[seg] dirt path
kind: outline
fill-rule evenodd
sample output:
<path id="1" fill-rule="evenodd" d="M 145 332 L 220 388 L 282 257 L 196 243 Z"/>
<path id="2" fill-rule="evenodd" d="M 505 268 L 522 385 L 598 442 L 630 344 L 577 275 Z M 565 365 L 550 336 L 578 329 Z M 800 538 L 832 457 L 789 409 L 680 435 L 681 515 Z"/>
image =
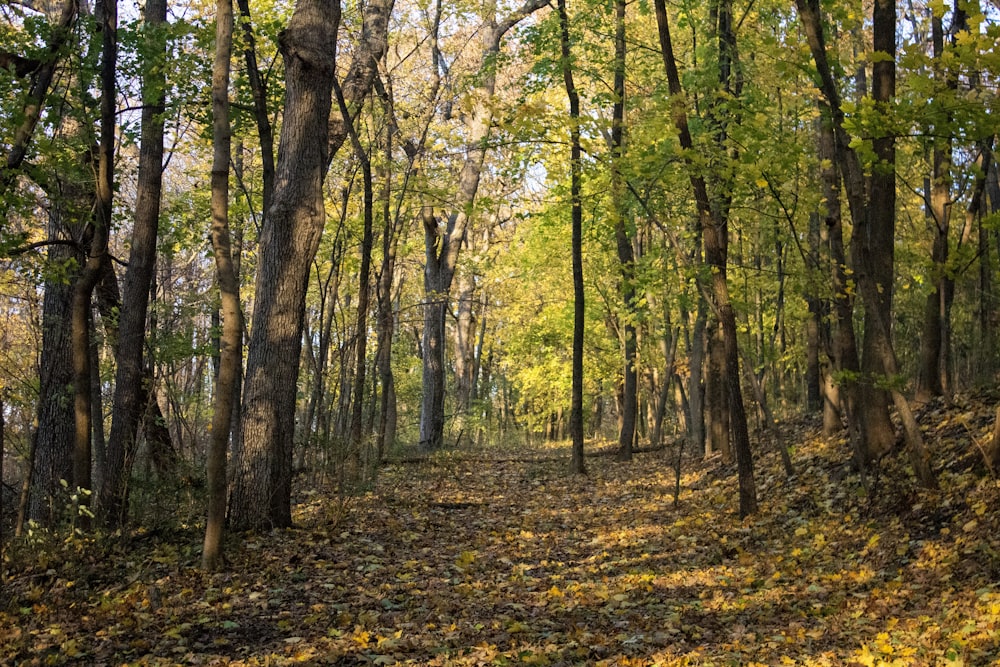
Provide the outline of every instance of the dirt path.
<path id="1" fill-rule="evenodd" d="M 493 462 L 442 457 L 431 464 L 390 466 L 381 474 L 377 493 L 356 501 L 343 521 L 332 521 L 335 509 L 317 493 L 299 507 L 298 529 L 247 538 L 231 547 L 232 572 L 208 577 L 197 570 L 197 531 L 97 556 L 79 545 L 76 557 L 45 563 L 14 580 L 15 608 L 0 619 L 0 661 L 4 664 L 232 664 L 602 665 L 901 664 L 990 664 L 1000 652 L 1000 536 L 995 515 L 999 490 L 964 458 L 966 470 L 945 471 L 946 495 L 921 497 L 900 470 L 883 472 L 881 494 L 874 504 L 860 497 L 837 446 L 815 441 L 795 457 L 801 476 L 792 484 L 780 477 L 778 462 L 765 458 L 757 470 L 763 512 L 742 523 L 735 516 L 735 476 L 716 460 L 685 473 L 679 505 L 675 509 L 668 451 L 645 454 L 629 465 L 595 457 L 587 479 L 569 477 L 562 459 Z"/>

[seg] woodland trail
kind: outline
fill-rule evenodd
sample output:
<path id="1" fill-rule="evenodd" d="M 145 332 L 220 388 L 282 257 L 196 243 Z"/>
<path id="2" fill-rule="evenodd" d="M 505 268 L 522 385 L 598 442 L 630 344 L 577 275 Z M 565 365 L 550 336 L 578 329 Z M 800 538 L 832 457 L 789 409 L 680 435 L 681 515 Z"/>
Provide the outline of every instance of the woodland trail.
<path id="1" fill-rule="evenodd" d="M 845 444 L 824 442 L 802 427 L 789 433 L 799 476 L 786 481 L 771 453 L 757 465 L 761 513 L 742 522 L 736 518 L 735 471 L 714 460 L 686 463 L 677 507 L 670 449 L 622 463 L 605 456 L 588 459 L 589 477 L 570 477 L 557 449 L 493 463 L 484 456 L 442 455 L 422 464 L 395 464 L 382 470 L 377 492 L 355 500 L 344 517 L 318 492 L 304 497 L 296 529 L 232 538 L 230 572 L 208 576 L 197 569 L 198 530 L 132 540 L 128 547 L 76 541 L 11 577 L 12 607 L 0 618 L 0 660 L 3 664 L 160 665 L 781 665 L 1000 665 L 1000 538 L 997 483 L 984 471 L 968 434 L 983 435 L 991 426 L 986 406 L 933 417 L 941 455 L 947 454 L 940 494 L 916 491 L 898 455 L 882 469 L 875 499 L 866 499 L 846 465 Z"/>

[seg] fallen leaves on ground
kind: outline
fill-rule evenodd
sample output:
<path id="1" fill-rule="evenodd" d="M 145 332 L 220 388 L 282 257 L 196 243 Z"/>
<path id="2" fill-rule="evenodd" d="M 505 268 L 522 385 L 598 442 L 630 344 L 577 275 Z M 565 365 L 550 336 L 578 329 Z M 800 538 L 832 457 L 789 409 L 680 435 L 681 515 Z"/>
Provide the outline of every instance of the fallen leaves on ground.
<path id="1" fill-rule="evenodd" d="M 974 440 L 989 438 L 991 405 L 967 401 L 963 406 L 924 411 L 924 430 L 934 448 L 942 492 L 919 491 L 905 467 L 906 455 L 894 454 L 872 476 L 873 494 L 866 497 L 849 465 L 846 443 L 821 439 L 809 422 L 785 426 L 798 476 L 788 481 L 767 444 L 758 463 L 759 515 L 737 520 L 735 469 L 720 462 L 685 459 L 677 505 L 671 450 L 642 454 L 629 464 L 606 457 L 591 458 L 586 479 L 568 475 L 568 451 L 554 449 L 490 461 L 487 453 L 442 455 L 425 465 L 399 463 L 383 469 L 376 492 L 357 500 L 343 521 L 331 521 L 333 503 L 317 492 L 303 496 L 295 529 L 231 538 L 229 571 L 210 575 L 198 571 L 199 531 L 133 538 L 126 544 L 73 539 L 8 575 L 6 611 L 0 617 L 0 663 L 35 665 L 621 665 L 988 665 L 1000 654 L 1000 521 L 997 516 L 998 484 L 983 466 Z"/>

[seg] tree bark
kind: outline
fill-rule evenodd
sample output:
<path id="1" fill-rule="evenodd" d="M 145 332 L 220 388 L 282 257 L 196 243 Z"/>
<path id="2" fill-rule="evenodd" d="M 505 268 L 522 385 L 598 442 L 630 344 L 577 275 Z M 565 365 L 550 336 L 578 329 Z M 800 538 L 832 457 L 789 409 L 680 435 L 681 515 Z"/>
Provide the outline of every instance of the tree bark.
<path id="1" fill-rule="evenodd" d="M 619 437 L 617 459 L 625 461 L 631 460 L 635 436 L 638 404 L 638 387 L 636 361 L 637 353 L 635 263 L 634 249 L 627 230 L 624 209 L 624 186 L 621 165 L 625 150 L 625 131 L 626 5 L 625 0 L 614 0 L 615 19 L 612 127 L 610 144 L 612 212 L 617 253 L 621 272 L 621 288 L 625 311 L 623 317 L 623 386 L 621 406 L 621 426 Z"/>
<path id="2" fill-rule="evenodd" d="M 273 198 L 273 202 L 261 231 L 256 295 L 249 343 L 240 432 L 241 446 L 235 459 L 230 518 L 235 529 L 256 529 L 291 525 L 291 485 L 296 395 L 308 276 L 324 225 L 323 179 L 334 155 L 346 137 L 346 127 L 332 115 L 332 87 L 340 13 L 339 0 L 300 0 L 279 45 L 285 61 L 286 99 Z M 392 0 L 376 0 L 365 5 L 361 40 L 342 88 L 349 107 L 359 105 L 370 91 L 376 67 L 386 49 L 386 31 Z"/>
<path id="3" fill-rule="evenodd" d="M 232 0 L 216 0 L 216 40 L 212 79 L 213 155 L 211 178 L 211 237 L 220 293 L 222 328 L 219 344 L 219 363 L 206 474 L 208 493 L 207 513 L 201 566 L 208 571 L 219 570 L 224 560 L 223 540 L 227 500 L 227 452 L 231 434 L 234 405 L 239 399 L 235 391 L 237 379 L 241 369 L 242 322 L 238 275 L 233 261 L 229 221 L 229 182 L 231 147 L 231 129 L 229 117 L 229 90 L 234 21 Z"/>
<path id="4" fill-rule="evenodd" d="M 585 300 L 582 259 L 582 203 L 581 172 L 580 103 L 574 80 L 572 55 L 570 48 L 569 19 L 565 0 L 557 0 L 557 10 L 559 18 L 561 66 L 565 88 L 569 104 L 570 132 L 570 168 L 571 248 L 574 294 L 574 315 L 570 421 L 569 426 L 572 444 L 570 469 L 573 474 L 585 475 L 583 404 L 583 365 L 585 314 Z"/>
<path id="5" fill-rule="evenodd" d="M 261 229 L 260 256 L 241 419 L 241 449 L 235 462 L 230 517 L 234 530 L 291 526 L 291 481 L 296 392 L 309 268 L 316 253 L 325 220 L 323 181 L 328 161 L 329 124 L 340 12 L 339 0 L 300 0 L 279 43 L 285 64 L 286 94 L 273 204 Z"/>
<path id="6" fill-rule="evenodd" d="M 72 319 L 74 386 L 74 473 L 72 487 L 92 490 L 91 467 L 92 407 L 91 374 L 96 371 L 90 364 L 91 304 L 93 290 L 109 266 L 107 250 L 112 218 L 116 117 L 117 0 L 102 0 L 100 4 L 101 67 L 100 136 L 98 144 L 95 218 L 93 222 L 90 242 L 86 246 L 86 258 L 75 286 L 71 308 Z M 81 493 L 81 504 L 86 504 L 87 496 Z M 109 467 L 108 477 L 117 472 Z M 87 524 L 85 516 L 81 520 Z"/>
<path id="7" fill-rule="evenodd" d="M 710 290 L 713 308 L 722 328 L 731 423 L 739 476 L 739 514 L 743 517 L 758 511 L 752 457 L 740 383 L 739 361 L 735 315 L 730 301 L 726 277 L 728 236 L 727 221 L 729 194 L 723 194 L 714 207 L 710 201 L 705 177 L 692 162 L 693 144 L 683 103 L 683 92 L 671 42 L 664 0 L 654 0 L 662 56 L 673 104 L 673 120 L 678 131 L 681 147 L 690 154 L 685 158 L 694 195 L 705 246 L 705 259 L 712 272 Z M 718 6 L 719 72 L 720 86 L 730 95 L 738 95 L 740 88 L 731 2 L 724 0 Z M 722 119 L 716 138 L 718 146 L 724 149 L 726 121 Z"/>
<path id="8" fill-rule="evenodd" d="M 5 196 L 14 185 L 29 151 L 29 146 L 38 122 L 44 110 L 46 101 L 60 57 L 64 53 L 66 44 L 73 38 L 72 26 L 78 12 L 78 0 L 66 0 L 60 9 L 57 20 L 44 53 L 44 57 L 32 76 L 32 82 L 20 114 L 20 123 L 15 130 L 9 149 L 0 172 L 0 194 Z M 0 200 L 6 199 L 0 196 Z"/>
<path id="9" fill-rule="evenodd" d="M 878 327 L 875 319 L 880 313 L 891 314 L 893 239 L 895 204 L 894 150 L 892 136 L 873 139 L 873 149 L 881 163 L 867 178 L 845 128 L 840 96 L 827 55 L 818 0 L 797 0 L 796 4 L 817 71 L 823 106 L 827 113 L 833 138 L 833 155 L 842 177 L 851 217 L 854 224 L 852 250 L 855 280 L 859 284 L 868 280 L 875 289 L 868 292 L 878 296 L 875 303 L 866 303 L 865 330 L 861 369 L 869 377 L 859 378 L 858 401 L 854 411 L 848 410 L 852 427 L 860 430 L 859 436 L 853 440 L 862 451 L 858 455 L 865 461 L 876 460 L 888 452 L 896 438 L 887 411 L 887 393 L 873 385 L 872 377 L 884 375 L 874 333 Z M 894 91 L 895 11 L 886 1 L 876 4 L 878 35 L 874 50 L 889 54 L 890 58 L 876 63 L 872 97 L 883 107 L 890 101 Z"/>
<path id="10" fill-rule="evenodd" d="M 135 453 L 138 431 L 151 392 L 149 387 L 141 389 L 146 377 L 143 360 L 145 348 L 148 302 L 155 264 L 162 184 L 165 93 L 165 76 L 162 67 L 151 61 L 143 75 L 140 149 L 135 213 L 128 267 L 125 274 L 118 328 L 117 362 L 111 430 L 107 446 L 107 474 L 100 491 L 99 503 L 105 525 L 117 527 L 124 523 L 128 512 L 128 479 Z M 144 12 L 149 52 L 156 61 L 166 58 L 166 36 L 161 32 L 166 22 L 167 0 L 147 0 Z"/>
<path id="11" fill-rule="evenodd" d="M 443 445 L 445 381 L 444 372 L 445 318 L 457 261 L 475 203 L 486 152 L 485 144 L 490 134 L 493 118 L 493 99 L 496 81 L 496 68 L 502 39 L 507 32 L 523 19 L 548 3 L 542 0 L 529 0 L 501 21 L 497 21 L 494 7 L 481 31 L 482 46 L 480 64 L 481 80 L 471 96 L 473 107 L 466 120 L 467 138 L 464 161 L 459 174 L 454 207 L 440 223 L 432 208 L 425 207 L 421 216 L 424 224 L 426 261 L 424 271 L 425 304 L 424 308 L 422 393 L 419 444 L 420 449 L 425 452 L 437 450 Z"/>
<path id="12" fill-rule="evenodd" d="M 374 199 L 371 164 L 367 154 L 359 139 L 340 87 L 334 79 L 333 87 L 340 113 L 345 118 L 346 126 L 355 154 L 362 166 L 363 182 L 363 231 L 360 253 L 361 261 L 358 280 L 357 326 L 355 343 L 356 367 L 349 439 L 349 447 L 354 456 L 359 456 L 364 443 L 362 428 L 363 404 L 367 364 L 366 358 L 368 321 L 370 298 L 370 268 L 373 245 L 373 213 Z M 357 474 L 364 474 L 360 469 Z"/>

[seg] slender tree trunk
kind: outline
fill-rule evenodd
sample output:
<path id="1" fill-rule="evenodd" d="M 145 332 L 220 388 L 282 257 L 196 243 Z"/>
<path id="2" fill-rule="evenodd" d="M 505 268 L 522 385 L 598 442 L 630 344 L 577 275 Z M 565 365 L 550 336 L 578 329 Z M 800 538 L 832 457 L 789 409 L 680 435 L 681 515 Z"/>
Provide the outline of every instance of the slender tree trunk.
<path id="1" fill-rule="evenodd" d="M 570 47 L 569 20 L 565 0 L 558 0 L 557 5 L 560 27 L 561 67 L 569 105 L 570 127 L 570 163 L 571 247 L 574 295 L 574 319 L 571 394 L 570 433 L 572 441 L 571 472 L 577 475 L 585 475 L 583 407 L 583 353 L 585 318 L 585 301 L 582 258 L 582 207 L 581 174 L 580 102 L 573 75 L 573 62 Z"/>
<path id="2" fill-rule="evenodd" d="M 370 267 L 373 244 L 373 211 L 374 201 L 371 164 L 367 154 L 358 136 L 339 85 L 334 79 L 333 86 L 335 95 L 357 158 L 361 164 L 363 176 L 363 235 L 360 249 L 361 261 L 358 281 L 357 330 L 355 343 L 356 367 L 350 430 L 350 448 L 355 455 L 359 454 L 364 444 L 362 422 L 367 363 L 366 359 L 368 319 L 370 299 Z"/>
<path id="3" fill-rule="evenodd" d="M 710 291 L 715 311 L 722 328 L 731 423 L 739 475 L 739 511 L 741 517 L 757 512 L 757 503 L 752 457 L 740 383 L 739 358 L 734 310 L 730 302 L 726 277 L 728 236 L 726 215 L 729 204 L 724 201 L 713 207 L 710 201 L 705 178 L 691 162 L 689 154 L 686 159 L 699 216 L 700 225 L 704 238 L 706 262 L 712 271 Z M 672 48 L 664 0 L 654 0 L 662 55 L 673 103 L 673 120 L 679 132 L 681 147 L 689 153 L 694 149 L 683 101 L 683 92 Z M 740 88 L 731 2 L 724 0 L 718 6 L 719 70 L 720 85 L 730 94 L 739 94 Z M 724 121 L 716 138 L 720 149 L 725 145 L 725 124 Z M 732 195 L 724 194 L 722 200 Z"/>
<path id="4" fill-rule="evenodd" d="M 143 74 L 140 152 L 135 214 L 128 268 L 125 273 L 118 327 L 117 365 L 111 431 L 107 447 L 108 474 L 101 488 L 99 502 L 105 524 L 116 527 L 123 524 L 128 513 L 127 482 L 136 447 L 138 431 L 152 387 L 140 388 L 146 378 L 143 361 L 150 287 L 154 273 L 161 198 L 165 99 L 165 78 L 163 69 L 152 63 Z M 167 0 L 147 0 L 144 12 L 147 46 L 154 59 L 166 58 L 166 35 L 162 32 L 166 22 Z"/>
<path id="5" fill-rule="evenodd" d="M 625 146 L 626 4 L 625 0 L 614 0 L 615 17 L 613 93 L 614 97 L 612 115 L 610 151 L 611 169 L 611 192 L 616 245 L 621 274 L 621 288 L 625 308 L 623 328 L 623 388 L 621 406 L 621 426 L 619 437 L 617 459 L 625 461 L 631 460 L 636 429 L 638 384 L 636 361 L 637 352 L 636 309 L 636 294 L 634 270 L 635 259 L 633 246 L 626 227 L 624 207 L 624 178 L 621 172 L 621 163 L 624 158 Z"/>
<path id="6" fill-rule="evenodd" d="M 472 398 L 474 383 L 475 366 L 476 314 L 473 310 L 477 300 L 475 279 L 470 271 L 459 272 L 456 300 L 456 319 L 454 324 L 455 364 L 455 414 L 464 419 Z"/>
<path id="7" fill-rule="evenodd" d="M 421 215 L 424 224 L 426 259 L 424 274 L 425 301 L 424 312 L 422 393 L 419 444 L 421 450 L 427 452 L 439 449 L 443 443 L 445 416 L 444 409 L 445 387 L 444 369 L 445 317 L 458 257 L 473 212 L 486 153 L 486 143 L 491 131 L 493 119 L 493 101 L 501 42 L 505 34 L 524 18 L 547 4 L 544 0 L 529 0 L 498 23 L 494 5 L 489 6 L 481 32 L 480 83 L 471 95 L 472 110 L 466 117 L 467 142 L 464 161 L 459 174 L 454 207 L 441 221 L 432 209 L 426 206 Z"/>
<path id="8" fill-rule="evenodd" d="M 117 0 L 101 0 L 99 21 L 101 40 L 101 78 L 100 133 L 97 158 L 96 213 L 91 236 L 82 270 L 74 288 L 72 304 L 75 433 L 74 438 L 74 475 L 72 486 L 84 489 L 92 489 L 91 469 L 92 417 L 91 373 L 95 372 L 90 363 L 91 300 L 94 289 L 108 266 L 107 246 L 112 222 L 115 141 L 117 37 Z M 108 477 L 118 472 L 109 467 Z M 86 495 L 81 495 L 81 504 L 86 503 Z"/>
<path id="9" fill-rule="evenodd" d="M 230 439 L 234 407 L 239 399 L 234 390 L 241 366 L 242 323 L 238 275 L 233 260 L 229 221 L 229 168 L 231 152 L 231 130 L 229 118 L 229 90 L 234 18 L 232 0 L 216 0 L 216 39 L 212 81 L 213 159 L 211 177 L 211 207 L 212 213 L 211 236 L 221 303 L 222 329 L 219 354 L 220 358 L 207 466 L 208 504 L 202 559 L 203 568 L 210 571 L 220 568 L 224 559 L 223 540 L 227 500 L 227 452 Z"/>

